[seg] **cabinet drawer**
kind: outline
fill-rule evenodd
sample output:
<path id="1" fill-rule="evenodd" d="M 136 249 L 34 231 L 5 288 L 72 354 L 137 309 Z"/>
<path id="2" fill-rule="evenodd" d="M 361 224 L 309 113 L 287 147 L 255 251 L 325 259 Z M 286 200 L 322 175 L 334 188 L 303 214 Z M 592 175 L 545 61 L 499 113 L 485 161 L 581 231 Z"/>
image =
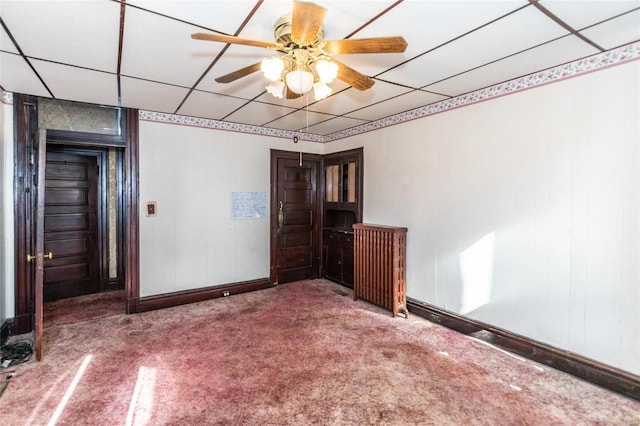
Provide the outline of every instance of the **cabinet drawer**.
<path id="1" fill-rule="evenodd" d="M 354 240 L 353 234 L 340 231 L 324 230 L 324 243 L 331 245 L 344 247 L 348 247 L 352 248 Z"/>

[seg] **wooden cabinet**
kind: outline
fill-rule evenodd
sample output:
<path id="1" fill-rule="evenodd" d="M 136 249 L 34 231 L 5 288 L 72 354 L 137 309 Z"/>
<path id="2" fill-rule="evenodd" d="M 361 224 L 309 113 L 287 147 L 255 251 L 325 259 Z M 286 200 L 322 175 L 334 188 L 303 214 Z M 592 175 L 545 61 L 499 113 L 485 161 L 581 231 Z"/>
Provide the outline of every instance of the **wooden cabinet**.
<path id="1" fill-rule="evenodd" d="M 324 157 L 323 242 L 323 276 L 346 286 L 353 287 L 354 265 L 354 251 L 353 224 L 362 221 L 362 168 L 363 150 L 360 148 L 352 150 L 329 154 Z"/>
<path id="2" fill-rule="evenodd" d="M 323 235 L 323 253 L 325 269 L 325 277 L 332 280 L 349 287 L 353 287 L 354 270 L 354 246 L 353 231 L 348 231 L 325 229 Z"/>

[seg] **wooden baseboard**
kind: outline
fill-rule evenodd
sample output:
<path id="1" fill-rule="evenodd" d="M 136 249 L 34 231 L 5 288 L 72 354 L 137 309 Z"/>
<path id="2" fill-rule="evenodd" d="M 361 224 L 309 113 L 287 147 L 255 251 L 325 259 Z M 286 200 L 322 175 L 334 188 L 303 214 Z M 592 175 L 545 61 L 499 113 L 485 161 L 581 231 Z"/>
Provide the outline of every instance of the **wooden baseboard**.
<path id="1" fill-rule="evenodd" d="M 0 346 L 4 345 L 10 333 L 11 326 L 12 322 L 10 319 L 5 319 L 1 325 L 0 326 Z"/>
<path id="2" fill-rule="evenodd" d="M 262 279 L 226 284 L 209 287 L 144 297 L 140 298 L 137 302 L 137 306 L 135 312 L 142 312 L 170 307 L 191 303 L 253 291 L 264 289 L 272 286 L 267 277 Z"/>
<path id="3" fill-rule="evenodd" d="M 525 357 L 537 362 L 565 372 L 592 383 L 640 401 L 640 377 L 624 371 L 574 353 L 562 350 L 505 330 L 456 314 L 411 298 L 406 298 L 409 311 L 432 322 L 440 324 L 464 334 L 473 336 L 501 348 Z"/>

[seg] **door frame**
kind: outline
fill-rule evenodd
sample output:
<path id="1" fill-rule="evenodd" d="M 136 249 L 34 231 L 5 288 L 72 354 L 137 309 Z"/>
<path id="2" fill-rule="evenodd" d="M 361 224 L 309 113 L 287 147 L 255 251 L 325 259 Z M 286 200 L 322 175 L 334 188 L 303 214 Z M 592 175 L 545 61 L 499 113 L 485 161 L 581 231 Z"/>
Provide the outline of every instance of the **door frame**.
<path id="1" fill-rule="evenodd" d="M 302 159 L 303 163 L 306 160 L 318 162 L 318 173 L 316 173 L 316 209 L 314 214 L 317 219 L 318 229 L 318 242 L 317 259 L 312 260 L 317 266 L 316 276 L 320 277 L 322 254 L 322 226 L 323 220 L 322 197 L 324 181 L 321 177 L 322 163 L 323 156 L 320 154 L 304 153 L 300 152 L 271 149 L 270 160 L 270 251 L 270 270 L 269 281 L 271 285 L 278 285 L 279 264 L 278 247 L 278 191 L 279 189 L 277 180 L 278 162 L 280 159 L 297 160 Z"/>
<path id="2" fill-rule="evenodd" d="M 34 330 L 35 296 L 35 289 L 30 266 L 26 260 L 26 255 L 33 252 L 34 247 L 35 218 L 36 209 L 31 196 L 34 189 L 34 174 L 33 139 L 38 127 L 38 98 L 30 95 L 14 94 L 14 198 L 15 254 L 14 258 L 15 284 L 15 309 L 13 323 L 13 334 L 22 334 Z M 139 151 L 138 126 L 138 110 L 122 108 L 122 135 L 118 137 L 85 133 L 53 131 L 48 132 L 48 142 L 57 143 L 61 141 L 86 147 L 122 147 L 122 176 L 118 183 L 118 204 L 122 206 L 118 229 L 123 242 L 118 261 L 119 265 L 119 279 L 123 279 L 126 295 L 126 313 L 138 313 L 139 305 Z"/>

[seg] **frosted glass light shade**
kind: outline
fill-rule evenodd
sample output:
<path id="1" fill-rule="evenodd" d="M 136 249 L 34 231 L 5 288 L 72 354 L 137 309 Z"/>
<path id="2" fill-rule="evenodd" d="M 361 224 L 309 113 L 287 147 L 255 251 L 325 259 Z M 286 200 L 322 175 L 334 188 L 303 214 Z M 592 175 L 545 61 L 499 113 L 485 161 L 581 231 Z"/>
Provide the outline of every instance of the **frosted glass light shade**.
<path id="1" fill-rule="evenodd" d="M 324 59 L 321 59 L 316 62 L 315 67 L 317 73 L 319 77 L 320 81 L 327 84 L 332 82 L 337 76 L 338 72 L 338 68 L 337 64 Z"/>
<path id="2" fill-rule="evenodd" d="M 274 97 L 282 99 L 283 97 L 285 84 L 283 80 L 272 81 L 269 85 L 268 84 L 265 88 L 269 94 L 273 95 Z"/>
<path id="3" fill-rule="evenodd" d="M 308 71 L 300 70 L 295 70 L 287 73 L 285 77 L 287 86 L 291 91 L 297 94 L 303 94 L 311 90 L 314 81 L 314 77 L 312 73 Z"/>
<path id="4" fill-rule="evenodd" d="M 331 94 L 332 90 L 328 85 L 323 82 L 320 81 L 313 84 L 314 94 L 315 100 L 321 100 L 325 98 Z"/>
<path id="5" fill-rule="evenodd" d="M 278 57 L 270 57 L 264 58 L 261 62 L 261 69 L 264 73 L 265 77 L 271 81 L 279 80 L 283 70 L 284 70 L 284 62 Z"/>

